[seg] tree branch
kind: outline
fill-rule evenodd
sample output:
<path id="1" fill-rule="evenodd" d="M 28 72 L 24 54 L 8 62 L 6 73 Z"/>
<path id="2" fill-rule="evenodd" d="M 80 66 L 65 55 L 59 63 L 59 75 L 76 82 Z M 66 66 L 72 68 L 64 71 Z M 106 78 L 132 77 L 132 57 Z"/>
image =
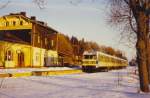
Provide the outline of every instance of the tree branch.
<path id="1" fill-rule="evenodd" d="M 0 6 L 0 9 L 2 9 L 6 7 L 11 1 L 9 0 L 7 2 Z"/>
<path id="2" fill-rule="evenodd" d="M 132 16 L 132 12 L 130 8 L 129 14 L 128 21 L 129 19 L 129 24 L 132 30 L 136 33 L 138 33 L 136 29 L 134 27 L 132 23 L 133 17 Z"/>
<path id="3" fill-rule="evenodd" d="M 128 0 L 124 0 L 124 2 L 128 5 L 129 5 L 129 1 Z"/>
<path id="4" fill-rule="evenodd" d="M 44 9 L 46 4 L 46 1 L 48 0 L 33 0 L 34 3 L 37 4 L 40 9 Z"/>

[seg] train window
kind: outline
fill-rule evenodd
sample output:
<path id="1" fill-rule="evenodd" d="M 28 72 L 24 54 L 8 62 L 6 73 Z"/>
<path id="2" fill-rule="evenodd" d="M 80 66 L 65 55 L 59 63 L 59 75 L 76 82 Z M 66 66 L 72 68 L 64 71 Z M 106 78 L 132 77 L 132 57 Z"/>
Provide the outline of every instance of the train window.
<path id="1" fill-rule="evenodd" d="M 110 58 L 110 62 L 113 62 L 113 58 Z"/>
<path id="2" fill-rule="evenodd" d="M 111 58 L 107 58 L 109 59 L 109 62 L 111 62 Z"/>
<path id="3" fill-rule="evenodd" d="M 89 55 L 89 59 L 92 59 L 94 57 L 91 55 Z"/>
<path id="4" fill-rule="evenodd" d="M 107 60 L 108 62 L 108 57 L 106 55 L 104 58 L 105 63 Z"/>
<path id="5" fill-rule="evenodd" d="M 115 63 L 115 59 L 112 59 L 112 62 Z"/>
<path id="6" fill-rule="evenodd" d="M 89 55 L 84 55 L 84 59 L 89 59 Z"/>
<path id="7" fill-rule="evenodd" d="M 117 60 L 114 61 L 117 63 L 119 63 L 119 61 Z"/>
<path id="8" fill-rule="evenodd" d="M 96 59 L 96 55 L 92 55 L 92 59 Z"/>
<path id="9" fill-rule="evenodd" d="M 105 57 L 103 55 L 102 57 L 102 61 L 105 61 Z"/>
<path id="10" fill-rule="evenodd" d="M 109 57 L 105 59 L 107 60 L 105 61 L 108 61 L 109 63 L 110 59 Z"/>
<path id="11" fill-rule="evenodd" d="M 100 56 L 100 59 L 103 60 L 103 56 Z"/>
<path id="12" fill-rule="evenodd" d="M 104 56 L 101 56 L 101 60 L 104 61 Z"/>
<path id="13" fill-rule="evenodd" d="M 101 56 L 99 54 L 98 59 L 99 61 L 102 60 Z"/>
<path id="14" fill-rule="evenodd" d="M 107 61 L 107 57 L 104 57 L 104 61 Z"/>
<path id="15" fill-rule="evenodd" d="M 108 58 L 109 62 L 111 62 L 111 58 Z"/>
<path id="16" fill-rule="evenodd" d="M 96 55 L 84 55 L 84 59 L 96 59 Z"/>

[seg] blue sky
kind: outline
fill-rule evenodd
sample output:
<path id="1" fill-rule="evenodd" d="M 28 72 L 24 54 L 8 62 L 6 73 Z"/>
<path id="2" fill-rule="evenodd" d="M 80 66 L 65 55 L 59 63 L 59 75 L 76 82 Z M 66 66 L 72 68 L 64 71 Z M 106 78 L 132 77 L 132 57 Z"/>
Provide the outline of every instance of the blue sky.
<path id="1" fill-rule="evenodd" d="M 92 41 L 94 41 L 101 45 L 110 46 L 116 49 L 119 49 L 125 52 L 127 57 L 130 59 L 131 58 L 135 55 L 134 49 L 128 47 L 121 43 L 119 43 L 120 31 L 116 28 L 118 27 L 112 27 L 107 23 L 108 19 L 108 15 L 109 9 L 106 0 L 94 0 L 96 2 L 91 2 L 92 0 L 83 0 L 78 4 L 75 3 L 81 0 L 72 0 L 72 5 L 70 2 L 71 0 L 47 0 L 47 2 L 45 6 L 45 9 L 39 9 L 37 5 L 33 3 L 33 0 L 11 0 L 11 1 L 6 8 L 0 9 L 0 14 L 1 16 L 14 12 L 26 11 L 27 12 L 27 16 L 36 16 L 38 20 L 41 20 L 48 23 L 48 25 L 60 32 L 70 36 L 74 35 L 75 36 L 81 39 L 81 38 L 85 38 L 85 40 Z M 9 1 L 7 0 L 0 0 L 0 5 L 3 3 Z"/>

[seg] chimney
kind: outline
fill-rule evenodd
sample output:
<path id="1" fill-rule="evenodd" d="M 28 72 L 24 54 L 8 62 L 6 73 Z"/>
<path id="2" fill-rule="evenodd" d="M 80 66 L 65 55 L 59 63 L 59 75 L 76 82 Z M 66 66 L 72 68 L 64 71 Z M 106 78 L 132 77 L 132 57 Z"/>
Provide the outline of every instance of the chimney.
<path id="1" fill-rule="evenodd" d="M 14 13 L 10 13 L 10 15 L 14 15 Z"/>
<path id="2" fill-rule="evenodd" d="M 35 16 L 31 16 L 30 20 L 31 19 L 32 20 L 36 20 L 36 17 Z"/>
<path id="3" fill-rule="evenodd" d="M 21 15 L 26 16 L 26 12 L 20 12 Z"/>

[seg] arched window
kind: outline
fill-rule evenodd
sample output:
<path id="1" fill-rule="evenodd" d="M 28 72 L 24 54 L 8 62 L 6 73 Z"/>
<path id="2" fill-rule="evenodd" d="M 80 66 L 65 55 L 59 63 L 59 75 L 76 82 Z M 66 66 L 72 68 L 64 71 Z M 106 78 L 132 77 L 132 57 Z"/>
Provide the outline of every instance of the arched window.
<path id="1" fill-rule="evenodd" d="M 20 21 L 20 25 L 23 25 L 23 21 Z"/>
<path id="2" fill-rule="evenodd" d="M 6 50 L 5 56 L 5 60 L 9 61 L 13 60 L 13 55 L 12 51 L 8 50 L 7 52 Z"/>
<path id="3" fill-rule="evenodd" d="M 14 22 L 13 20 L 13 26 L 17 25 L 16 24 L 15 20 Z"/>
<path id="4" fill-rule="evenodd" d="M 7 26 L 9 26 L 9 22 L 7 20 L 6 25 Z"/>

